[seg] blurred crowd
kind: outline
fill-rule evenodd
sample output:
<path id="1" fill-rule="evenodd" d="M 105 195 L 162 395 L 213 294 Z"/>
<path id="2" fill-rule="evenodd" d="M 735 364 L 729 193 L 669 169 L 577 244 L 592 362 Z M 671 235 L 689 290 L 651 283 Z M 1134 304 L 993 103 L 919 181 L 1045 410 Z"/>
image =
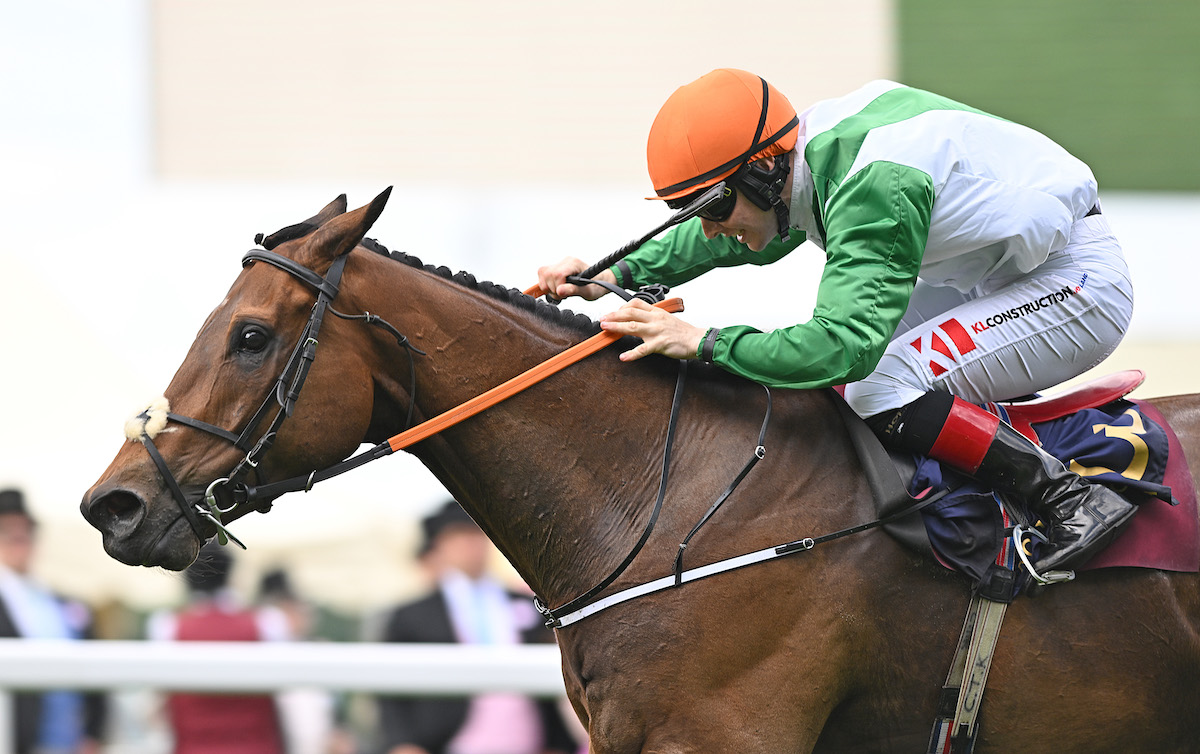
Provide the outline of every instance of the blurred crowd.
<path id="1" fill-rule="evenodd" d="M 299 594 L 284 568 L 265 570 L 251 595 L 234 588 L 238 551 L 210 543 L 184 574 L 186 598 L 145 615 L 117 605 L 93 606 L 53 591 L 40 582 L 33 566 L 38 547 L 38 525 L 20 489 L 0 489 L 0 638 L 46 638 L 70 640 L 225 641 L 367 641 L 484 644 L 553 643 L 553 634 L 543 626 L 528 592 L 508 574 L 496 575 L 494 547 L 465 511 L 452 499 L 422 519 L 419 544 L 412 556 L 424 577 L 422 593 L 368 615 L 348 616 L 331 611 Z M 386 696 L 298 688 L 269 695 L 171 693 L 154 690 L 15 692 L 9 693 L 11 741 L 0 741 L 0 753 L 23 754 L 585 754 L 587 738 L 565 699 L 544 699 L 496 692 L 469 698 Z"/>

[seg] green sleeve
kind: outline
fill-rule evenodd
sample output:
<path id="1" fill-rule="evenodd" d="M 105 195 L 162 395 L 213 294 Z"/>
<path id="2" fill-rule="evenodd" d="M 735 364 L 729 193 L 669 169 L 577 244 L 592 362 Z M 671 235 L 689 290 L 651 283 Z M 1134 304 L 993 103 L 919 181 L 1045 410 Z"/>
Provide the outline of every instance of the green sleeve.
<path id="1" fill-rule="evenodd" d="M 630 282 L 634 285 L 661 283 L 672 287 L 695 278 L 716 267 L 728 267 L 746 264 L 764 265 L 775 262 L 798 247 L 805 239 L 803 232 L 793 231 L 790 240 L 785 243 L 777 236 L 760 252 L 754 252 L 734 238 L 720 236 L 710 239 L 705 237 L 700 219 L 693 218 L 672 229 L 662 237 L 650 240 L 624 259 L 634 280 L 625 280 L 617 266 L 609 268 L 620 283 Z"/>
<path id="2" fill-rule="evenodd" d="M 813 317 L 805 323 L 765 333 L 748 326 L 722 327 L 714 348 L 714 362 L 736 374 L 767 385 L 794 388 L 826 387 L 860 380 L 874 370 L 908 306 L 927 241 L 934 194 L 930 177 L 924 172 L 892 163 L 878 162 L 867 166 L 834 190 L 825 205 L 826 261 L 819 286 Z"/>

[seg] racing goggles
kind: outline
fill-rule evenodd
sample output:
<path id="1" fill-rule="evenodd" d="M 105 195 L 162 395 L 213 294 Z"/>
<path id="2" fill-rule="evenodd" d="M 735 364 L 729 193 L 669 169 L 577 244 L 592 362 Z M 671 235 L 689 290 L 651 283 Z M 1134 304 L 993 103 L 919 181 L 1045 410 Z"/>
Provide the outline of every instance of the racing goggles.
<path id="1" fill-rule="evenodd" d="M 728 219 L 734 209 L 737 199 L 737 191 L 726 181 L 724 188 L 724 192 L 721 197 L 697 213 L 702 218 L 715 222 L 722 222 Z M 682 209 L 688 205 L 707 189 L 701 189 L 700 191 L 683 197 L 665 201 L 670 209 L 677 210 Z"/>

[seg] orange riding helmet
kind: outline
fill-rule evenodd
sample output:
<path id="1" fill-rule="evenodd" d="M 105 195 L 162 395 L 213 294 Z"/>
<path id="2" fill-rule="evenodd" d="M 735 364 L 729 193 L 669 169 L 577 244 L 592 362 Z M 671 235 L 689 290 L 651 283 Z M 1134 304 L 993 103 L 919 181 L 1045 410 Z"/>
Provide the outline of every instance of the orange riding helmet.
<path id="1" fill-rule="evenodd" d="M 651 128 L 647 146 L 648 168 L 657 196 L 675 210 L 685 206 L 706 189 L 724 180 L 725 194 L 723 208 L 715 210 L 718 216 L 709 218 L 719 222 L 732 211 L 739 192 L 761 210 L 775 210 L 781 239 L 789 240 L 789 209 L 781 197 L 790 169 L 789 155 L 797 143 L 798 117 L 790 102 L 763 78 L 739 69 L 718 69 L 676 90 L 661 108 Z M 752 163 L 770 155 L 777 157 L 770 169 Z"/>
<path id="2" fill-rule="evenodd" d="M 647 147 L 648 171 L 658 199 L 673 200 L 692 194 L 734 174 L 745 164 L 767 156 L 787 154 L 796 146 L 798 120 L 796 111 L 784 96 L 759 76 L 741 70 L 725 68 L 716 70 L 676 90 L 661 108 L 650 130 Z"/>

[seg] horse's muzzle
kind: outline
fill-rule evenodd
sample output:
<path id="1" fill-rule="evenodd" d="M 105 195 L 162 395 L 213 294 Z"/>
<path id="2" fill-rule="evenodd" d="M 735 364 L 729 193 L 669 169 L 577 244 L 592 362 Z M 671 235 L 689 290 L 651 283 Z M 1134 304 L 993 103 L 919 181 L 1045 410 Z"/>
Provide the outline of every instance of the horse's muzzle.
<path id="1" fill-rule="evenodd" d="M 112 558 L 129 565 L 159 566 L 172 570 L 182 570 L 192 563 L 198 551 L 200 543 L 183 517 L 177 516 L 165 521 L 150 515 L 151 508 L 141 496 L 131 490 L 119 488 L 101 489 L 90 490 L 84 497 L 80 506 L 83 517 L 102 534 L 103 548 Z M 165 509 L 174 512 L 175 505 L 170 505 Z"/>
<path id="2" fill-rule="evenodd" d="M 92 491 L 85 495 L 80 507 L 83 517 L 106 536 L 125 538 L 132 534 L 145 518 L 146 506 L 139 496 L 132 492 L 119 489 L 114 489 L 98 494 Z"/>

